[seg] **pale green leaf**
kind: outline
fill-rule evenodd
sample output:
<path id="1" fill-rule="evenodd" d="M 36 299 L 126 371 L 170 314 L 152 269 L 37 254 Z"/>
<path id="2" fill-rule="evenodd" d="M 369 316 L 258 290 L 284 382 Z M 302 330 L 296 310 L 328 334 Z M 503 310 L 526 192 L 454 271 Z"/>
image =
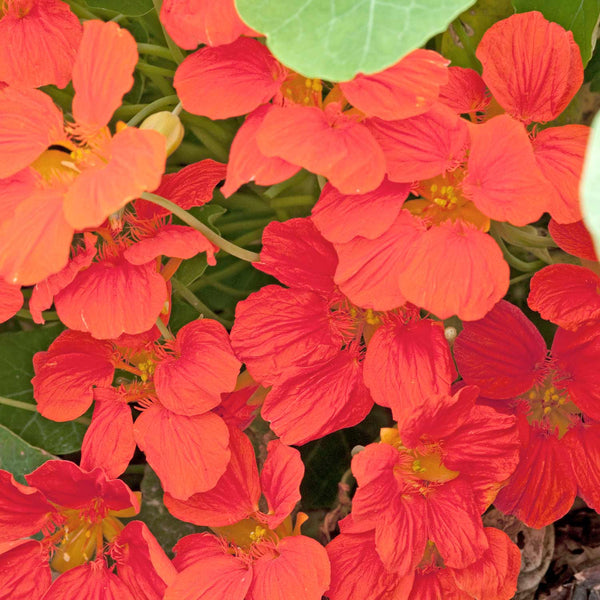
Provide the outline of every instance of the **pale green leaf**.
<path id="1" fill-rule="evenodd" d="M 596 251 L 600 256 L 600 114 L 593 119 L 590 136 L 586 153 L 580 189 L 582 201 L 582 212 L 584 217 L 584 221 L 593 238 Z"/>
<path id="2" fill-rule="evenodd" d="M 445 30 L 452 20 L 474 3 L 473 0 L 413 0 L 409 1 L 379 0 L 236 0 L 236 7 L 245 22 L 267 36 L 267 45 L 274 55 L 285 65 L 307 77 L 320 78 L 332 81 L 344 81 L 352 79 L 357 73 L 374 73 L 389 67 L 411 51 L 421 46 L 431 37 Z"/>

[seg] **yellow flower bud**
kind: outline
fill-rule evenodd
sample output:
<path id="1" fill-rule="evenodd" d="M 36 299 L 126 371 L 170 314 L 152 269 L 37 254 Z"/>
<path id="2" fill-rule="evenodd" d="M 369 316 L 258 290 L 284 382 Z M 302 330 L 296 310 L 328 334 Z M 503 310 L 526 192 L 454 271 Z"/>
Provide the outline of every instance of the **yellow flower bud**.
<path id="1" fill-rule="evenodd" d="M 168 111 L 161 111 L 151 115 L 144 120 L 139 127 L 141 129 L 149 129 L 157 131 L 165 136 L 167 145 L 167 154 L 170 155 L 178 148 L 184 136 L 184 128 L 178 116 Z"/>

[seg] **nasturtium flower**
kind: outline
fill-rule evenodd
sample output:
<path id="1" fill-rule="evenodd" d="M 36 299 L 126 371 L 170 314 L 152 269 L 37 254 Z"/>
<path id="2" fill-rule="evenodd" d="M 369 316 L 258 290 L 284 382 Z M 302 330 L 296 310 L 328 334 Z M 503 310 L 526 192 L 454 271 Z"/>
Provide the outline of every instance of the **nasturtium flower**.
<path id="1" fill-rule="evenodd" d="M 381 442 L 369 445 L 352 459 L 352 470 L 359 486 L 353 498 L 352 516 L 358 525 L 365 524 L 374 529 L 376 549 L 387 570 L 406 575 L 415 569 L 421 560 L 429 542 L 433 542 L 446 567 L 464 568 L 476 561 L 487 550 L 488 546 L 480 516 L 493 501 L 499 488 L 514 470 L 518 459 L 518 436 L 515 418 L 476 403 L 478 392 L 477 387 L 464 387 L 452 397 L 446 395 L 432 396 L 408 418 L 398 424 L 398 429 L 381 429 Z"/>
<path id="2" fill-rule="evenodd" d="M 387 181 L 369 194 L 345 196 L 329 185 L 325 186 L 313 212 L 314 221 L 324 236 L 333 243 L 339 259 L 334 278 L 341 291 L 355 304 L 366 309 L 387 310 L 407 300 L 443 319 L 455 314 L 464 319 L 481 318 L 508 290 L 509 269 L 497 244 L 485 233 L 490 221 L 469 202 L 463 201 L 449 184 L 437 179 L 430 181 L 429 190 L 424 190 L 422 199 L 404 201 L 409 187 L 404 183 L 404 194 L 400 193 L 399 185 Z"/>
<path id="3" fill-rule="evenodd" d="M 37 591 L 36 599 L 41 597 L 51 583 L 50 569 L 63 573 L 76 569 L 95 559 L 103 564 L 105 542 L 111 543 L 125 527 L 118 517 L 133 517 L 140 509 L 138 498 L 123 481 L 109 478 L 100 468 L 87 471 L 68 461 L 50 460 L 25 477 L 30 487 L 17 483 L 12 475 L 5 471 L 0 471 L 0 521 L 2 525 L 0 536 L 0 579 L 3 591 L 12 589 L 12 599 L 25 599 L 27 591 Z M 43 534 L 40 539 L 24 542 L 19 539 L 39 533 Z M 63 598 L 50 592 L 48 597 Z M 64 581 L 53 585 L 60 588 Z"/>
<path id="4" fill-rule="evenodd" d="M 454 376 L 449 350 L 440 325 L 428 320 L 421 321 L 416 306 L 406 306 L 402 296 L 390 298 L 389 312 L 384 313 L 358 307 L 348 300 L 335 284 L 333 277 L 337 264 L 334 248 L 317 231 L 310 219 L 293 219 L 286 222 L 269 224 L 263 234 L 263 248 L 255 267 L 279 279 L 288 289 L 270 284 L 237 305 L 235 322 L 232 331 L 232 346 L 254 379 L 265 387 L 271 386 L 262 406 L 262 415 L 286 444 L 302 444 L 342 428 L 353 426 L 365 418 L 373 404 L 369 386 L 377 402 L 392 408 L 397 415 L 420 403 L 426 393 L 449 386 Z M 382 394 L 379 365 L 389 365 L 393 372 L 385 376 L 386 383 L 395 378 L 394 373 L 402 373 L 406 379 L 396 394 Z M 419 379 L 420 367 L 427 369 L 428 375 L 421 378 L 421 385 L 411 385 L 407 381 Z"/>
<path id="5" fill-rule="evenodd" d="M 82 27 L 78 19 L 67 4 L 60 0 L 4 0 L 0 8 L 0 82 L 4 82 L 12 87 L 33 88 L 51 84 L 63 89 L 69 82 L 77 50 L 82 36 Z"/>
<path id="6" fill-rule="evenodd" d="M 516 516 L 531 527 L 540 528 L 562 517 L 569 510 L 577 493 L 594 509 L 600 506 L 599 483 L 600 479 L 598 420 L 600 416 L 600 390 L 596 374 L 600 353 L 600 321 L 588 321 L 574 332 L 559 328 L 556 332 L 550 354 L 540 333 L 518 308 L 502 300 L 484 319 L 466 324 L 454 343 L 455 356 L 459 372 L 466 384 L 479 386 L 483 397 L 500 410 L 518 418 L 521 450 L 519 464 L 505 487 L 501 489 L 495 502 L 497 508 Z"/>
<path id="7" fill-rule="evenodd" d="M 548 230 L 551 236 L 560 248 L 566 252 L 582 259 L 594 262 L 598 262 L 592 238 L 590 234 L 582 220 L 567 224 L 561 224 L 551 219 L 548 226 Z"/>
<path id="8" fill-rule="evenodd" d="M 12 318 L 23 305 L 23 295 L 21 291 L 20 286 L 7 283 L 4 280 L 0 279 L 0 323 L 4 322 Z"/>
<path id="9" fill-rule="evenodd" d="M 107 217 L 147 190 L 154 190 L 159 184 L 166 160 L 165 138 L 157 132 L 121 126 L 113 136 L 107 127 L 112 115 L 133 83 L 133 71 L 138 58 L 135 39 L 114 22 L 86 21 L 72 74 L 75 92 L 72 108 L 74 123 L 64 123 L 62 114 L 47 95 L 37 90 L 20 90 L 9 87 L 0 90 L 0 176 L 3 188 L 3 221 L 0 230 L 0 276 L 10 283 L 27 285 L 36 283 L 66 266 L 74 232 L 101 225 Z"/>
<path id="10" fill-rule="evenodd" d="M 300 527 L 307 517 L 300 512 L 293 527 L 290 514 L 300 498 L 299 485 L 305 470 L 299 452 L 282 444 L 278 439 L 268 443 L 266 460 L 259 477 L 251 442 L 242 432 L 231 428 L 231 463 L 212 491 L 196 494 L 183 502 L 165 494 L 165 506 L 179 519 L 210 526 L 218 537 L 210 534 L 194 534 L 179 541 L 175 548 L 177 555 L 174 562 L 179 571 L 173 584 L 167 589 L 165 600 L 177 600 L 183 597 L 199 600 L 228 597 L 234 600 L 319 600 L 329 585 L 329 563 L 325 549 L 316 541 L 300 534 Z M 266 501 L 266 513 L 259 506 L 262 495 Z"/>
<path id="11" fill-rule="evenodd" d="M 228 429 L 223 419 L 211 411 L 221 403 L 221 394 L 234 391 L 241 363 L 233 355 L 226 329 L 215 320 L 201 319 L 190 323 L 180 329 L 175 339 L 161 344 L 145 336 L 125 336 L 120 340 L 96 340 L 86 333 L 71 331 L 63 332 L 46 351 L 34 355 L 35 376 L 32 381 L 39 412 L 48 418 L 57 421 L 67 421 L 80 417 L 95 400 L 93 418 L 82 445 L 82 465 L 87 468 L 101 467 L 114 478 L 125 470 L 137 445 L 145 452 L 149 463 L 160 477 L 164 489 L 179 498 L 186 498 L 198 491 L 204 491 L 213 487 L 226 468 L 230 458 Z M 125 383 L 121 376 L 119 387 L 111 387 L 117 369 L 131 376 Z M 135 404 L 142 413 L 134 422 L 129 404 Z M 197 470 L 189 472 L 189 464 L 197 465 Z"/>
<path id="12" fill-rule="evenodd" d="M 483 528 L 488 547 L 476 561 L 464 568 L 453 568 L 445 565 L 434 545 L 428 545 L 418 566 L 405 576 L 386 569 L 376 551 L 374 530 L 357 527 L 351 515 L 340 523 L 341 533 L 327 547 L 332 569 L 332 582 L 326 596 L 332 600 L 390 600 L 510 600 L 515 593 L 521 562 L 520 551 L 504 532 L 493 528 Z"/>
<path id="13" fill-rule="evenodd" d="M 96 235 L 86 232 L 84 236 L 85 248 L 75 247 L 68 263 L 61 271 L 36 284 L 28 305 L 35 322 L 43 322 L 42 312 L 54 303 L 59 317 L 70 329 L 81 331 L 88 331 L 96 338 L 115 339 L 122 334 L 138 334 L 148 331 L 160 316 L 169 312 L 170 298 L 169 281 L 183 260 L 205 251 L 208 264 L 215 264 L 214 254 L 216 249 L 201 233 L 190 227 L 172 224 L 172 216 L 169 211 L 149 202 L 137 199 L 122 212 L 116 224 L 108 221 L 95 229 Z M 225 175 L 225 166 L 212 160 L 205 160 L 188 166 L 176 173 L 165 175 L 156 192 L 186 209 L 206 203 L 212 198 L 214 187 Z M 161 263 L 161 256 L 171 257 L 166 263 Z"/>
<path id="14" fill-rule="evenodd" d="M 306 78 L 290 71 L 276 60 L 264 45 L 254 39 L 242 38 L 227 45 L 215 48 L 205 47 L 186 58 L 176 72 L 174 84 L 186 110 L 216 119 L 248 114 L 248 119 L 234 140 L 224 193 L 230 195 L 244 182 L 251 180 L 265 186 L 289 178 L 300 167 L 325 176 L 337 187 L 347 193 L 372 190 L 381 182 L 385 169 L 383 155 L 376 141 L 361 121 L 368 115 L 378 115 L 384 118 L 400 118 L 425 112 L 437 98 L 440 86 L 447 81 L 446 65 L 448 61 L 433 51 L 417 50 L 383 72 L 369 76 L 359 75 L 351 81 L 335 86 L 324 96 L 324 86 L 321 80 Z M 206 91 L 200 95 L 196 93 L 198 87 Z"/>

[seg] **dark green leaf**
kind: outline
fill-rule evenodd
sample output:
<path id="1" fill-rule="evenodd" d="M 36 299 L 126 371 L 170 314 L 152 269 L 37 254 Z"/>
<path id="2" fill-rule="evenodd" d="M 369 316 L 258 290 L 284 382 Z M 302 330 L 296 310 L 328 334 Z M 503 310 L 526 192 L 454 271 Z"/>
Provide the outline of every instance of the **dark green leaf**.
<path id="1" fill-rule="evenodd" d="M 253 28 L 267 35 L 267 46 L 283 64 L 308 77 L 314 77 L 335 81 L 351 80 L 357 73 L 374 73 L 392 65 L 409 52 L 421 46 L 432 36 L 445 30 L 451 21 L 473 4 L 473 0 L 421 0 L 409 2 L 381 0 L 236 0 L 236 6 L 243 19 Z"/>
<path id="2" fill-rule="evenodd" d="M 91 8 L 98 8 L 111 10 L 126 16 L 140 16 L 150 12 L 153 8 L 153 4 L 152 0 L 87 0 L 87 5 Z"/>
<path id="3" fill-rule="evenodd" d="M 548 20 L 556 22 L 566 29 L 572 30 L 575 41 L 580 47 L 584 68 L 590 59 L 596 42 L 597 35 L 596 31 L 600 14 L 600 0 L 513 0 L 513 4 L 517 12 L 540 11 Z"/>
<path id="4" fill-rule="evenodd" d="M 5 426 L 31 444 L 56 454 L 65 454 L 77 451 L 81 445 L 86 426 L 76 422 L 58 423 L 46 419 L 36 412 L 31 379 L 34 375 L 32 358 L 35 353 L 46 349 L 62 330 L 62 326 L 57 324 L 26 331 L 5 333 L 0 334 L 0 396 L 30 405 L 32 410 L 28 410 L 0 403 L 0 424 Z"/>
<path id="5" fill-rule="evenodd" d="M 25 483 L 24 475 L 30 473 L 46 461 L 57 458 L 42 449 L 31 445 L 4 426 L 0 425 L 0 469 L 8 471 L 13 474 L 18 481 Z"/>
<path id="6" fill-rule="evenodd" d="M 189 523 L 178 520 L 168 512 L 163 502 L 163 491 L 158 477 L 147 464 L 141 486 L 142 498 L 142 505 L 140 513 L 134 518 L 144 521 L 168 555 L 173 557 L 172 548 L 183 536 L 208 530 L 206 528 L 201 528 Z"/>
<path id="7" fill-rule="evenodd" d="M 479 69 L 479 64 L 474 54 L 476 49 L 484 34 L 494 23 L 511 15 L 514 11 L 510 0 L 479 0 L 475 5 L 460 15 L 442 36 L 441 47 L 441 53 L 452 61 L 453 66 Z"/>

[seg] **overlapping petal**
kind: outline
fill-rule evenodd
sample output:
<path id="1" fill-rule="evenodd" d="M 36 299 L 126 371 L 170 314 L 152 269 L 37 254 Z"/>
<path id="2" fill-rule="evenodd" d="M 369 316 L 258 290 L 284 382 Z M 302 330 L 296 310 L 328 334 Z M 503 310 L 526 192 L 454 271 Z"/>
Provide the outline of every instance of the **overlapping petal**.
<path id="1" fill-rule="evenodd" d="M 276 94 L 287 75 L 287 70 L 277 61 L 263 44 L 251 38 L 240 38 L 232 43 L 216 47 L 205 47 L 188 56 L 177 69 L 174 79 L 174 86 L 185 109 L 191 113 L 206 116 L 212 119 L 222 119 L 249 113 L 262 104 L 266 103 Z"/>
<path id="2" fill-rule="evenodd" d="M 284 107 L 274 106 L 265 117 L 257 135 L 257 140 L 260 151 L 267 156 L 275 156 L 325 177 L 343 194 L 357 194 L 369 192 L 380 184 L 385 174 L 385 159 L 381 148 L 367 127 L 343 113 L 338 103 L 329 103 L 324 110 L 316 107 L 295 105 Z"/>
<path id="3" fill-rule="evenodd" d="M 426 112 L 437 99 L 440 87 L 448 81 L 447 65 L 449 61 L 435 51 L 419 49 L 412 52 L 390 67 L 378 73 L 371 75 L 358 74 L 351 81 L 340 83 L 340 88 L 349 102 L 367 115 L 387 120 L 405 119 Z"/>

